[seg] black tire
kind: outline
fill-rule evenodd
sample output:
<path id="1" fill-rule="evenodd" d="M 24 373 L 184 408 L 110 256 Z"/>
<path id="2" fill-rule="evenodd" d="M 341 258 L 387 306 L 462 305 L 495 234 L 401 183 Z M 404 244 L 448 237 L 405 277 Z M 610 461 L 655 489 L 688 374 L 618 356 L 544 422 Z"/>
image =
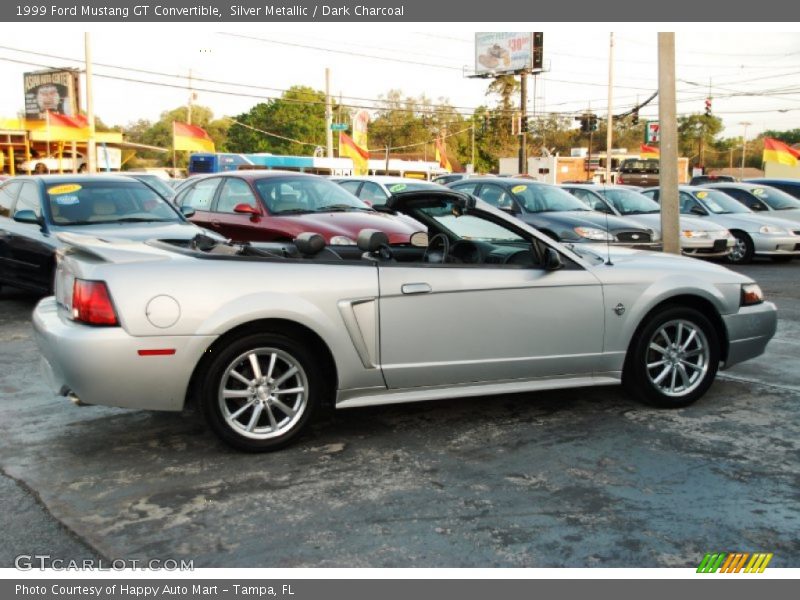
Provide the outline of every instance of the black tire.
<path id="1" fill-rule="evenodd" d="M 754 245 L 750 236 L 745 233 L 737 231 L 732 232 L 732 233 L 736 240 L 735 244 L 731 251 L 726 257 L 729 262 L 733 264 L 746 264 L 751 263 L 755 253 Z"/>
<path id="2" fill-rule="evenodd" d="M 47 174 L 49 173 L 49 169 L 47 167 L 44 163 L 37 163 L 34 168 L 34 173 L 39 174 Z"/>
<path id="3" fill-rule="evenodd" d="M 287 445 L 296 439 L 313 416 L 326 393 L 326 381 L 318 362 L 306 346 L 287 336 L 275 333 L 252 333 L 234 340 L 219 350 L 207 369 L 200 386 L 200 398 L 204 417 L 214 432 L 226 443 L 240 450 L 251 452 L 262 452 L 276 450 Z M 257 354 L 257 360 L 263 380 L 257 379 L 250 354 Z M 295 400 L 285 400 L 291 396 L 282 390 L 301 388 L 305 388 L 303 393 L 295 393 Z M 222 399 L 223 384 L 226 389 L 244 396 Z M 278 383 L 293 366 L 298 368 L 297 373 Z M 247 384 L 229 373 L 232 369 L 248 380 Z M 281 403 L 297 412 L 291 414 L 280 407 Z M 270 374 L 270 361 L 274 361 L 274 366 Z M 276 382 L 278 386 L 273 397 L 273 387 Z M 255 425 L 249 425 L 254 417 Z M 237 417 L 237 411 L 244 411 Z M 258 415 L 254 416 L 259 405 Z"/>
<path id="4" fill-rule="evenodd" d="M 676 408 L 690 405 L 704 395 L 713 382 L 719 366 L 720 356 L 720 343 L 716 330 L 708 318 L 694 308 L 673 306 L 664 308 L 651 315 L 635 334 L 628 351 L 623 372 L 623 385 L 628 393 L 638 400 L 657 407 Z M 684 351 L 668 342 L 671 336 L 679 345 L 688 344 Z M 651 348 L 651 342 L 667 351 L 663 353 Z M 660 386 L 659 377 L 667 388 L 673 386 L 672 393 Z M 679 386 L 675 387 L 678 378 L 683 380 Z M 688 379 L 683 379 L 681 369 Z M 662 329 L 667 337 L 661 335 Z M 665 364 L 658 364 L 661 359 Z M 696 365 L 691 367 L 687 363 Z"/>
<path id="5" fill-rule="evenodd" d="M 772 262 L 779 263 L 787 263 L 793 260 L 794 257 L 790 255 L 791 256 L 784 256 L 780 255 L 782 256 L 771 256 L 770 258 Z"/>

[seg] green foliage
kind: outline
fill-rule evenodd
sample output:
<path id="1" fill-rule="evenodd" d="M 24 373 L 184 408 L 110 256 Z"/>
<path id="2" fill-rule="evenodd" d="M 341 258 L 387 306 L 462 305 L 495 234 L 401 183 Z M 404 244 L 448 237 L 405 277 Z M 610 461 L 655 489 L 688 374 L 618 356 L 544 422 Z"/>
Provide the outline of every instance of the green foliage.
<path id="1" fill-rule="evenodd" d="M 790 145 L 800 143 L 800 129 L 794 129 L 785 131 L 769 130 L 764 132 L 763 136 L 780 140 Z"/>
<path id="2" fill-rule="evenodd" d="M 296 140 L 324 147 L 326 138 L 325 107 L 325 97 L 324 93 L 305 86 L 293 86 L 283 94 L 282 98 L 257 104 L 247 112 L 235 117 L 227 133 L 227 147 L 229 151 L 246 153 L 267 152 L 275 154 L 298 155 L 311 155 L 315 151 L 314 147 L 266 135 L 256 130 L 265 131 Z M 237 122 L 256 129 L 251 129 L 236 123 Z"/>

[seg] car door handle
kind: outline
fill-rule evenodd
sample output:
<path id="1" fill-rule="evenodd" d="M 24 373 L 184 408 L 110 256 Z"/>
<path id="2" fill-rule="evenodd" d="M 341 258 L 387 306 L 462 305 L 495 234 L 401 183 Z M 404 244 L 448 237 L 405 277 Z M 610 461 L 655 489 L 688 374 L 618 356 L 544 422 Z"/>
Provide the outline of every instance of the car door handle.
<path id="1" fill-rule="evenodd" d="M 402 294 L 420 294 L 431 293 L 432 289 L 430 285 L 426 283 L 411 283 L 407 284 L 403 284 L 401 287 Z"/>

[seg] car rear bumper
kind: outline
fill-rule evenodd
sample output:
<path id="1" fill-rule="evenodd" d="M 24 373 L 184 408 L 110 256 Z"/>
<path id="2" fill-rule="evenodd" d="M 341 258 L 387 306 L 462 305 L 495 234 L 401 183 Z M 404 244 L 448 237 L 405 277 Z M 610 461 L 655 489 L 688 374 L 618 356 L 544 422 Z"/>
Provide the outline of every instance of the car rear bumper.
<path id="1" fill-rule="evenodd" d="M 769 301 L 754 306 L 742 307 L 737 313 L 722 316 L 726 329 L 729 343 L 727 358 L 722 369 L 726 369 L 736 364 L 761 355 L 774 335 L 777 327 L 777 310 L 775 305 Z"/>
<path id="2" fill-rule="evenodd" d="M 60 395 L 72 394 L 85 404 L 156 410 L 177 411 L 183 408 L 190 379 L 195 367 L 205 351 L 216 338 L 215 336 L 173 336 L 139 337 L 130 336 L 122 327 L 95 327 L 73 322 L 60 314 L 54 296 L 40 300 L 33 313 L 34 338 L 43 355 L 43 369 L 53 391 Z M 172 354 L 139 355 L 139 351 L 174 350 Z"/>

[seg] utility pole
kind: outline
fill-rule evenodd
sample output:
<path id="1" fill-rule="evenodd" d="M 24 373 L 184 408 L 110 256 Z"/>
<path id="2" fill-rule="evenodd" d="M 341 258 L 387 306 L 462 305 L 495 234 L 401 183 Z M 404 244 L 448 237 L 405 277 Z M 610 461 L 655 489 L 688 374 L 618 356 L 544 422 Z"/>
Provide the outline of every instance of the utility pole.
<path id="1" fill-rule="evenodd" d="M 660 147 L 660 196 L 663 251 L 680 255 L 678 184 L 678 149 L 675 78 L 675 32 L 658 32 L 658 56 Z"/>
<path id="2" fill-rule="evenodd" d="M 188 76 L 188 81 L 189 93 L 187 109 L 187 124 L 192 125 L 192 120 L 193 99 L 194 93 L 192 87 L 192 71 L 193 70 L 189 69 Z"/>
<path id="3" fill-rule="evenodd" d="M 85 59 L 86 81 L 87 114 L 88 126 L 87 157 L 87 167 L 88 173 L 93 174 L 97 173 L 96 152 L 96 141 L 93 90 L 93 82 L 92 59 L 90 34 L 85 31 Z"/>
<path id="4" fill-rule="evenodd" d="M 606 174 L 605 179 L 605 184 L 610 184 L 612 171 L 611 160 L 613 140 L 613 115 L 612 111 L 613 95 L 614 54 L 614 34 L 610 32 L 609 55 L 608 99 L 607 126 Z"/>
<path id="5" fill-rule="evenodd" d="M 474 174 L 475 170 L 476 151 L 475 142 L 475 128 L 474 115 L 473 117 L 471 128 L 471 159 L 472 171 Z"/>
<path id="6" fill-rule="evenodd" d="M 523 70 L 520 73 L 521 82 L 520 93 L 520 126 L 519 134 L 520 138 L 519 143 L 519 153 L 518 170 L 520 174 L 527 174 L 527 146 L 526 148 L 527 134 L 527 71 Z"/>
<path id="7" fill-rule="evenodd" d="M 326 67 L 325 72 L 325 106 L 326 128 L 326 143 L 327 155 L 328 159 L 333 157 L 333 139 L 332 124 L 333 122 L 331 97 L 330 92 L 330 69 Z"/>
<path id="8" fill-rule="evenodd" d="M 753 124 L 750 122 L 739 122 L 744 128 L 742 143 L 742 155 L 740 171 L 740 179 L 743 179 L 744 175 L 745 162 L 746 156 L 746 137 L 748 125 L 749 126 Z"/>

